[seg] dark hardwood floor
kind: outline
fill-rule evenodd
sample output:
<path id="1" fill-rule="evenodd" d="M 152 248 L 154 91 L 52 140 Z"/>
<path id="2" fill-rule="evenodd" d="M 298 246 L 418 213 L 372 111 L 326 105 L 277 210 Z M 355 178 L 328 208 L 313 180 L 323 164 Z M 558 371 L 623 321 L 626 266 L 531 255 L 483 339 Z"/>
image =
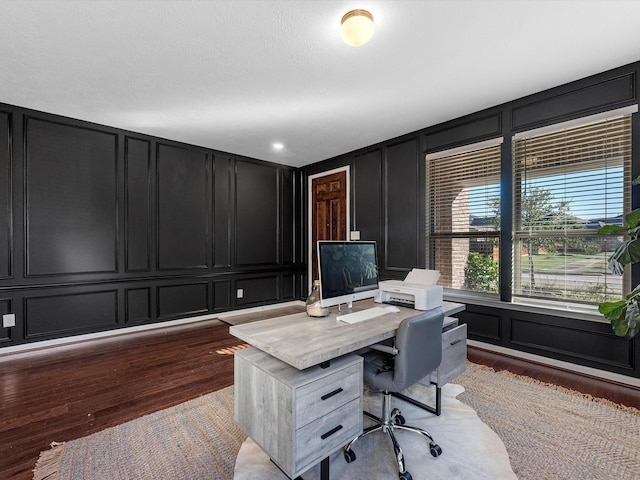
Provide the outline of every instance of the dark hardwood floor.
<path id="1" fill-rule="evenodd" d="M 162 409 L 172 406 L 233 384 L 233 347 L 243 343 L 228 333 L 228 324 L 208 321 L 62 346 L 0 357 L 0 479 L 30 480 L 39 452 L 48 449 L 51 442 L 69 441 Z"/>
<path id="2" fill-rule="evenodd" d="M 223 388 L 233 384 L 233 351 L 244 344 L 228 333 L 228 325 L 214 321 L 208 321 L 123 335 L 34 351 L 0 356 L 0 479 L 29 480 L 40 451 L 48 449 L 51 442 L 69 441 Z M 470 347 L 468 356 L 471 361 L 488 365 L 498 370 L 506 368 L 518 374 L 527 375 L 629 405 L 640 406 L 640 390 L 610 383 L 495 354 Z"/>

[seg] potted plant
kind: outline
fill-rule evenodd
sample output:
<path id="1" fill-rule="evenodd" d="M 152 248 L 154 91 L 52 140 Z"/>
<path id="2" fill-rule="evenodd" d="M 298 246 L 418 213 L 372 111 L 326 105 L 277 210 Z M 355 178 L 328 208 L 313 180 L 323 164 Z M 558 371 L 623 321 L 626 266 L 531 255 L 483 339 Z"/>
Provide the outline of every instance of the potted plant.
<path id="1" fill-rule="evenodd" d="M 628 234 L 628 239 L 624 241 L 618 246 L 609 259 L 608 264 L 609 270 L 615 274 L 622 275 L 626 265 L 640 262 L 640 207 L 625 215 L 625 226 L 613 225 L 605 225 L 598 230 L 599 234 Z M 611 324 L 616 335 L 628 338 L 634 337 L 640 330 L 640 285 L 637 285 L 624 299 L 600 303 L 598 309 Z M 631 185 L 640 185 L 640 176 L 633 181 Z"/>

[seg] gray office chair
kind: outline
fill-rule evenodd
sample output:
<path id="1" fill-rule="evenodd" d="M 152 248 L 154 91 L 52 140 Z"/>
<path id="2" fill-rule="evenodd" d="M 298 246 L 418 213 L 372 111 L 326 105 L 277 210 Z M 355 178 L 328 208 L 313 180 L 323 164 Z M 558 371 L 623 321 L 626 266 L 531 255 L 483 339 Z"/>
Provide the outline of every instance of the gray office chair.
<path id="1" fill-rule="evenodd" d="M 355 442 L 364 436 L 377 431 L 382 431 L 391 440 L 397 461 L 400 480 L 411 480 L 412 476 L 405 468 L 404 456 L 394 434 L 394 429 L 402 429 L 421 434 L 428 439 L 431 453 L 435 458 L 443 452 L 426 430 L 406 425 L 405 420 L 397 408 L 391 409 L 391 394 L 404 390 L 432 372 L 440 365 L 442 354 L 442 330 L 444 315 L 441 309 L 434 309 L 403 320 L 398 329 L 394 346 L 374 345 L 370 348 L 375 350 L 364 355 L 364 381 L 372 387 L 383 392 L 382 417 L 379 418 L 367 412 L 363 413 L 378 423 L 366 429 L 344 448 L 344 457 L 348 464 L 354 461 L 356 457 L 352 447 Z"/>

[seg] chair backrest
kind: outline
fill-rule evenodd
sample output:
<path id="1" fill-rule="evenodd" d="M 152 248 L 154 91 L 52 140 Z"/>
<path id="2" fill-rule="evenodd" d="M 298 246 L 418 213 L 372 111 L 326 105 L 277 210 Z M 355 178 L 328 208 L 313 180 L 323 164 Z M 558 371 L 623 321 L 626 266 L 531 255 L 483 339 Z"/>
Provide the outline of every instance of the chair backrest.
<path id="1" fill-rule="evenodd" d="M 395 345 L 399 352 L 395 357 L 395 361 L 393 382 L 398 391 L 409 387 L 433 371 L 439 366 L 442 356 L 442 333 L 444 314 L 440 308 L 424 312 L 412 317 L 403 320 L 397 330 Z"/>

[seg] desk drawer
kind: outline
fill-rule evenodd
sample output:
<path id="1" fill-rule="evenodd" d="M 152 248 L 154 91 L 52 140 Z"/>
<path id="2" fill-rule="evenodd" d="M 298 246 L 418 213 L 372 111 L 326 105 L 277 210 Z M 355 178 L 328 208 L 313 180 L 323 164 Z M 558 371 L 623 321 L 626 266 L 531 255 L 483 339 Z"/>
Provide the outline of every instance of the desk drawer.
<path id="1" fill-rule="evenodd" d="M 296 431 L 295 440 L 295 477 L 347 443 L 362 432 L 363 422 L 362 403 L 359 398 L 308 424 Z"/>
<path id="2" fill-rule="evenodd" d="M 295 395 L 295 416 L 295 426 L 299 428 L 333 411 L 352 400 L 360 397 L 362 390 L 362 364 L 357 364 L 337 371 L 323 378 L 314 381 L 297 389 Z"/>
<path id="3" fill-rule="evenodd" d="M 439 386 L 443 386 L 447 383 L 466 370 L 467 350 L 466 340 L 467 338 L 467 325 L 464 324 L 443 333 L 442 338 L 442 360 L 440 365 L 436 371 L 431 374 L 431 382 L 435 383 Z"/>

